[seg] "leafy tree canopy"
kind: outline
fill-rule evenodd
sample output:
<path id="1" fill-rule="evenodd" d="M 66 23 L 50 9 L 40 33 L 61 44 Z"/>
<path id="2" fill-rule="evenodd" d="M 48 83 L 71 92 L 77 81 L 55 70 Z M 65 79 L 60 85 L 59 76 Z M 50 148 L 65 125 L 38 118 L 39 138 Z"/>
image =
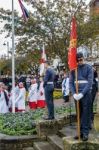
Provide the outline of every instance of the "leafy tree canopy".
<path id="1" fill-rule="evenodd" d="M 37 53 L 35 61 L 33 60 L 35 59 L 30 59 L 30 56 L 34 50 L 38 50 L 42 48 L 43 43 L 45 43 L 45 47 L 47 54 L 48 58 L 54 58 L 56 54 L 60 56 L 61 57 L 63 62 L 67 63 L 67 50 L 69 46 L 70 32 L 70 25 L 72 16 L 75 15 L 77 20 L 78 41 L 78 47 L 82 44 L 90 45 L 96 38 L 99 33 L 99 22 L 97 18 L 93 18 L 89 19 L 89 17 L 88 6 L 86 5 L 84 0 L 57 0 L 53 0 L 53 2 L 49 0 L 45 3 L 41 1 L 39 3 L 35 0 L 32 1 L 34 2 L 27 1 L 29 0 L 24 0 L 27 4 L 32 6 L 33 10 L 29 12 L 29 17 L 28 21 L 25 22 L 23 18 L 18 16 L 18 12 L 15 12 L 15 32 L 17 39 L 18 37 L 18 42 L 16 46 L 16 53 L 18 56 L 23 55 L 28 57 L 26 58 L 37 63 L 39 63 L 40 54 L 38 57 L 38 51 Z M 0 11 L 0 18 L 7 20 L 7 22 L 4 27 L 4 30 L 8 31 L 8 36 L 11 36 L 11 12 L 8 10 L 6 11 L 2 9 Z"/>

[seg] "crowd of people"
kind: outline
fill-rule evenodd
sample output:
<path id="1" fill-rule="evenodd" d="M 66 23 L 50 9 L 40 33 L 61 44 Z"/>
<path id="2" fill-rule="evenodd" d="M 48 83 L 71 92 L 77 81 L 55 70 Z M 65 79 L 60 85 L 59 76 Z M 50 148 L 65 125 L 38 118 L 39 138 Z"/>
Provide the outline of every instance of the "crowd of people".
<path id="1" fill-rule="evenodd" d="M 20 74 L 22 75 L 17 75 L 15 78 L 15 112 L 24 112 L 26 109 L 26 104 L 28 101 L 28 105 L 30 109 L 43 108 L 46 106 L 45 97 L 44 82 L 44 76 L 37 75 L 33 74 L 34 75 L 28 74 L 29 75 Z M 12 112 L 13 102 L 12 98 L 13 100 L 12 92 L 13 94 L 12 87 L 12 80 L 11 76 L 3 75 L 1 76 L 0 77 L 0 89 L 1 87 L 0 93 L 4 94 L 3 95 L 3 99 L 0 95 L 0 99 L 2 99 L 2 105 L 0 105 L 0 113 L 3 113 Z M 53 82 L 54 88 L 62 88 L 62 81 L 64 77 L 64 68 L 63 71 L 60 71 L 59 74 L 55 73 L 54 69 L 53 71 L 54 75 Z"/>
<path id="2" fill-rule="evenodd" d="M 15 92 L 14 90 L 15 98 L 15 112 L 25 112 L 26 108 L 26 101 L 28 101 L 28 104 L 30 109 L 43 108 L 46 106 L 44 90 L 43 85 L 43 78 L 41 77 L 40 76 L 39 83 L 36 78 L 31 78 L 30 81 L 30 86 L 28 86 L 28 92 L 27 92 L 24 84 L 20 79 L 20 81 L 15 83 Z M 0 82 L 0 113 L 3 113 L 12 112 L 13 102 L 13 96 L 12 92 L 13 94 L 12 88 L 9 92 L 8 87 L 9 86 L 7 86 L 2 82 Z"/>

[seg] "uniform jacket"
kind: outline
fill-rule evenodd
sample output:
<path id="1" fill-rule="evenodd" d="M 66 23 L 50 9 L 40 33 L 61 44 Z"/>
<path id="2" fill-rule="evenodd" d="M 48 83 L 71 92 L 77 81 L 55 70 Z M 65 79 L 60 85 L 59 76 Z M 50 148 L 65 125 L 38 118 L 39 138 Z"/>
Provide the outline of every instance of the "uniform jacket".
<path id="1" fill-rule="evenodd" d="M 46 86 L 48 82 L 54 82 L 54 78 L 55 74 L 53 69 L 51 68 L 47 68 L 46 73 L 45 71 L 44 84 L 44 88 Z"/>
<path id="2" fill-rule="evenodd" d="M 78 92 L 83 94 L 84 95 L 89 91 L 92 89 L 93 77 L 93 71 L 92 66 L 91 66 L 87 64 L 84 64 L 80 66 L 78 64 L 78 76 L 77 74 L 78 78 L 77 76 L 78 81 L 88 81 L 88 83 L 78 83 Z M 70 89 L 73 95 L 74 94 L 76 93 L 76 88 L 75 84 L 76 86 L 75 81 L 75 71 L 74 70 L 70 72 Z"/>

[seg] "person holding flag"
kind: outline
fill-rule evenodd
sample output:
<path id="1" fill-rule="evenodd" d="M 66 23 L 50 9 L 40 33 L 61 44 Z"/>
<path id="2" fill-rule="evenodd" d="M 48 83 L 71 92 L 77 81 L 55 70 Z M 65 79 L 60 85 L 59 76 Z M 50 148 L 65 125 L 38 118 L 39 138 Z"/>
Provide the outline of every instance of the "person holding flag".
<path id="1" fill-rule="evenodd" d="M 80 138 L 84 141 L 87 141 L 88 139 L 89 132 L 90 128 L 91 118 L 91 93 L 93 78 L 93 74 L 92 67 L 89 65 L 84 63 L 84 58 L 82 53 L 81 52 L 77 53 L 76 48 L 77 39 L 76 28 L 76 21 L 74 17 L 73 17 L 72 21 L 71 32 L 70 45 L 68 59 L 69 59 L 70 77 L 70 89 L 73 95 L 73 97 L 75 101 L 78 118 L 79 120 L 78 119 L 79 124 L 78 124 L 80 129 L 78 135 L 73 138 L 77 139 L 81 139 Z"/>
<path id="2" fill-rule="evenodd" d="M 44 108 L 46 106 L 45 97 L 44 86 L 43 88 L 44 83 L 43 79 L 45 72 L 45 64 L 46 58 L 45 47 L 43 43 L 43 47 L 41 55 L 40 64 L 40 73 L 39 71 L 40 77 L 38 89 L 38 94 L 37 107 L 40 108 Z"/>

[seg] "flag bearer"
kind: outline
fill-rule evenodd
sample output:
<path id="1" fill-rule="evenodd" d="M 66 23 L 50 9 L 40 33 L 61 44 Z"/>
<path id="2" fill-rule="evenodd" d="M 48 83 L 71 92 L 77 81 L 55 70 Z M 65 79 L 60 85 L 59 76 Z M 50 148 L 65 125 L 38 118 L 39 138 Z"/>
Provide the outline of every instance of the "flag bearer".
<path id="1" fill-rule="evenodd" d="M 90 128 L 91 118 L 91 101 L 92 103 L 91 93 L 93 78 L 93 73 L 92 66 L 89 65 L 84 63 L 84 58 L 82 53 L 80 52 L 78 53 L 77 54 L 77 59 L 78 65 L 77 72 L 78 70 L 77 74 L 78 73 L 77 77 L 78 83 L 78 93 L 76 93 L 76 83 L 75 85 L 76 80 L 75 76 L 75 72 L 74 70 L 70 72 L 70 89 L 72 93 L 76 103 L 78 100 L 80 104 L 80 135 L 83 141 L 87 141 L 88 139 L 89 132 Z M 75 135 L 75 139 L 78 139 L 77 135 L 76 137 Z"/>

